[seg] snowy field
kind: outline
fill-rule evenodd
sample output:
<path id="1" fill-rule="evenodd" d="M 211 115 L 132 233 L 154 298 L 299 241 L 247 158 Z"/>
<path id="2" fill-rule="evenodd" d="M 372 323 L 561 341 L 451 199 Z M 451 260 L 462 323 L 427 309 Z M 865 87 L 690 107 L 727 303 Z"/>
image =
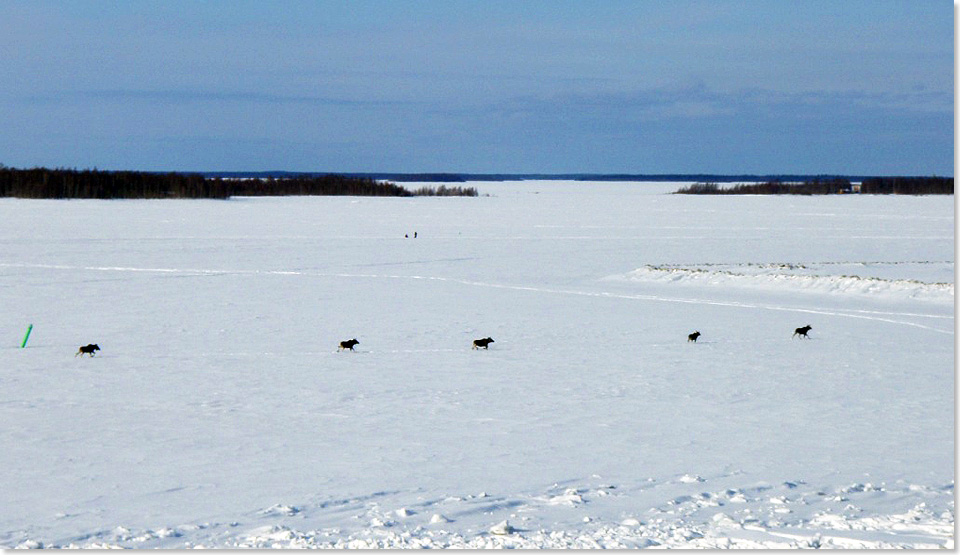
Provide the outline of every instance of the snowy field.
<path id="1" fill-rule="evenodd" d="M 666 195 L 683 184 L 523 182 L 476 183 L 478 198 L 385 198 L 305 197 L 151 201 L 55 201 L 0 199 L 0 469 L 0 547 L 677 547 L 953 547 L 954 538 L 954 197 Z M 87 342 L 102 347 L 96 358 L 74 356 Z M 357 352 L 337 352 L 338 341 L 358 338 Z M 471 350 L 472 339 L 493 336 L 489 350 Z M 795 328 L 810 324 L 809 340 L 791 337 Z M 35 325 L 26 348 L 19 348 L 28 324 Z"/>

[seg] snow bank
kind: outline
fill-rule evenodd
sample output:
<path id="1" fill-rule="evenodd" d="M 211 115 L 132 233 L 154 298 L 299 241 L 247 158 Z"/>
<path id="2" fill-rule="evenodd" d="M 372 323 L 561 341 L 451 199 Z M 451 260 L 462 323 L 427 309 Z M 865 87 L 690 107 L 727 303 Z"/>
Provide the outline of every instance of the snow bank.
<path id="1" fill-rule="evenodd" d="M 743 264 L 729 265 L 711 264 L 707 265 L 648 265 L 623 275 L 620 279 L 637 282 L 652 282 L 715 287 L 755 288 L 781 292 L 789 291 L 841 295 L 862 295 L 876 298 L 907 299 L 946 304 L 954 304 L 954 284 L 941 282 L 928 283 L 913 279 L 892 279 L 855 275 L 833 275 L 818 273 L 810 273 L 837 266 L 824 264 Z M 883 266 L 903 263 L 860 263 L 861 266 Z M 948 267 L 952 273 L 953 263 L 936 263 L 928 262 L 922 264 L 935 264 L 939 267 Z"/>
<path id="2" fill-rule="evenodd" d="M 953 486 L 932 489 L 918 486 L 892 486 L 857 483 L 828 490 L 813 488 L 801 481 L 753 485 L 749 487 L 712 489 L 710 480 L 689 481 L 681 479 L 647 483 L 637 491 L 623 492 L 622 488 L 592 485 L 566 489 L 557 496 L 524 496 L 511 499 L 467 496 L 443 502 L 444 510 L 468 516 L 483 507 L 483 517 L 473 520 L 471 528 L 451 529 L 452 519 L 431 517 L 428 521 L 410 520 L 417 512 L 404 508 L 388 510 L 380 503 L 357 509 L 357 521 L 376 515 L 368 527 L 308 529 L 290 520 L 282 524 L 255 525 L 206 523 L 202 525 L 135 531 L 120 526 L 67 544 L 45 544 L 29 539 L 16 547 L 93 548 L 242 548 L 267 549 L 312 548 L 335 549 L 513 549 L 637 549 L 646 548 L 713 549 L 742 548 L 785 549 L 799 548 L 914 549 L 953 548 Z M 660 489 L 671 498 L 634 514 L 627 498 Z M 577 516 L 578 525 L 531 526 L 540 512 L 569 523 Z M 552 503 L 557 497 L 568 498 L 575 493 L 578 500 L 574 505 Z M 897 512 L 876 512 L 880 507 L 905 507 Z M 611 521 L 613 507 L 622 515 Z M 380 520 L 388 512 L 398 518 Z M 306 513 L 317 507 L 304 507 Z"/>

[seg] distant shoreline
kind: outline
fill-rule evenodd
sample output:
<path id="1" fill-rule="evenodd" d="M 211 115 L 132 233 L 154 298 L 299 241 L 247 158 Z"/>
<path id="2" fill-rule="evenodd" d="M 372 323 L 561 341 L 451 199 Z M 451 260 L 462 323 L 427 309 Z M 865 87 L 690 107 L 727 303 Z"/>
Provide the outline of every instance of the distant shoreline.
<path id="1" fill-rule="evenodd" d="M 238 196 L 360 196 L 397 197 L 438 196 L 478 196 L 476 189 L 471 187 L 441 185 L 437 187 L 423 186 L 412 191 L 394 183 L 370 178 L 332 174 L 318 175 L 293 175 L 282 177 L 255 177 L 251 178 L 207 176 L 198 173 L 115 171 L 35 168 L 29 169 L 16 169 L 0 165 L 0 197 L 43 199 L 164 199 L 183 198 L 206 199 L 225 199 Z"/>
<path id="2" fill-rule="evenodd" d="M 223 199 L 235 196 L 389 196 L 400 197 L 423 196 L 478 196 L 477 188 L 449 184 L 488 181 L 493 182 L 516 181 L 671 182 L 693 183 L 674 192 L 678 194 L 780 194 L 811 195 L 855 193 L 876 194 L 954 194 L 953 177 L 789 175 L 627 174 L 511 174 L 387 173 L 257 172 L 156 172 L 33 168 L 17 169 L 0 165 L 0 197 L 63 199 L 80 198 L 116 199 L 123 198 L 206 198 Z M 436 183 L 440 186 L 424 185 L 410 191 L 398 183 Z"/>
<path id="3" fill-rule="evenodd" d="M 786 182 L 771 180 L 766 182 L 742 183 L 722 188 L 715 182 L 698 182 L 675 191 L 675 194 L 707 195 L 805 195 L 855 194 L 954 195 L 954 179 L 941 177 L 870 177 L 856 183 L 840 178 L 807 180 L 800 182 Z"/>
<path id="4" fill-rule="evenodd" d="M 545 180 L 584 181 L 637 181 L 660 182 L 706 182 L 727 183 L 750 182 L 756 183 L 775 182 L 800 182 L 842 179 L 853 182 L 859 182 L 874 178 L 925 178 L 930 176 L 895 176 L 875 174 L 870 175 L 812 174 L 716 174 L 694 173 L 647 174 L 555 173 L 475 173 L 437 172 L 432 173 L 370 172 L 295 172 L 279 171 L 246 172 L 238 171 L 190 172 L 212 178 L 266 178 L 315 177 L 330 175 L 402 182 L 429 182 L 510 181 Z M 950 178 L 954 176 L 940 176 Z"/>

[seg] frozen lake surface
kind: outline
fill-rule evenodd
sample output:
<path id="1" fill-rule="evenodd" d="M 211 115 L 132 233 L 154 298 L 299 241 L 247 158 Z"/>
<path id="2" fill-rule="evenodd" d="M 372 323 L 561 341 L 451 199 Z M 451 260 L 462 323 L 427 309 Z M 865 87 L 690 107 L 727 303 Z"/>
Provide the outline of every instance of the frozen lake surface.
<path id="1" fill-rule="evenodd" d="M 953 547 L 954 523 L 954 197 L 666 195 L 683 184 L 551 182 L 470 183 L 484 196 L 473 198 L 297 197 L 151 201 L 56 201 L 0 199 L 0 459 L 5 476 L 0 491 L 0 547 L 679 547 Z M 87 342 L 102 347 L 96 358 L 73 356 Z M 336 352 L 339 341 L 357 337 L 356 352 Z M 471 350 L 472 339 L 493 336 L 489 350 Z M 810 340 L 791 337 L 803 325 L 811 325 Z M 28 324 L 35 325 L 26 349 L 19 348 Z"/>

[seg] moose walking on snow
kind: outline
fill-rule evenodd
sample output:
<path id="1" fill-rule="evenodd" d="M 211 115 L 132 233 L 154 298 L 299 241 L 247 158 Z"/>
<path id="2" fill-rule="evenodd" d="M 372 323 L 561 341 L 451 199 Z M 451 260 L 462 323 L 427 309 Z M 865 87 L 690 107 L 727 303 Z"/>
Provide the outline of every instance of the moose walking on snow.
<path id="1" fill-rule="evenodd" d="M 477 349 L 481 347 L 485 349 L 489 349 L 489 344 L 495 341 L 490 337 L 485 338 L 473 340 L 472 349 Z"/>
<path id="2" fill-rule="evenodd" d="M 348 350 L 354 351 L 354 346 L 360 343 L 356 338 L 349 340 L 345 341 L 341 341 L 339 344 L 338 351 L 344 350 Z"/>
<path id="3" fill-rule="evenodd" d="M 95 356 L 95 351 L 101 350 L 97 344 L 89 344 L 85 346 L 81 346 L 75 356 L 81 356 L 81 358 L 84 354 L 88 354 L 91 357 Z"/>

